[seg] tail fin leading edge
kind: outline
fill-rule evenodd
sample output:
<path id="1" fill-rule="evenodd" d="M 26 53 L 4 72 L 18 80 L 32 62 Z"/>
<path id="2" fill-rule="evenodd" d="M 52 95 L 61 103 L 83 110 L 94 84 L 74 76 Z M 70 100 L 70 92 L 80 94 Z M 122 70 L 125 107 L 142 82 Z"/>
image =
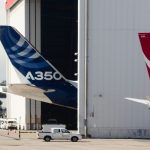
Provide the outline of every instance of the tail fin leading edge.
<path id="1" fill-rule="evenodd" d="M 139 33 L 139 37 L 142 49 L 144 57 L 146 63 L 147 71 L 148 69 L 149 79 L 150 77 L 150 33 Z"/>
<path id="2" fill-rule="evenodd" d="M 53 65 L 43 58 L 39 52 L 19 33 L 16 29 L 10 26 L 0 26 L 0 40 L 12 64 L 23 76 L 25 76 L 28 81 L 35 86 L 45 90 L 46 92 L 44 93 L 53 103 L 65 106 L 67 106 L 75 108 L 77 107 L 77 88 L 58 71 Z M 49 89 L 53 89 L 56 91 L 54 92 L 48 92 Z"/>

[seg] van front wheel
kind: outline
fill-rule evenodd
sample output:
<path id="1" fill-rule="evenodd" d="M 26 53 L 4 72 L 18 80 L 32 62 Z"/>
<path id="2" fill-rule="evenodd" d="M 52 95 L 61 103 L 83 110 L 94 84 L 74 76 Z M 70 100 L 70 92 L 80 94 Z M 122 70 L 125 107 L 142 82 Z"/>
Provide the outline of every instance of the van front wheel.
<path id="1" fill-rule="evenodd" d="M 72 143 L 73 142 L 77 142 L 78 141 L 78 137 L 75 136 L 71 138 Z"/>

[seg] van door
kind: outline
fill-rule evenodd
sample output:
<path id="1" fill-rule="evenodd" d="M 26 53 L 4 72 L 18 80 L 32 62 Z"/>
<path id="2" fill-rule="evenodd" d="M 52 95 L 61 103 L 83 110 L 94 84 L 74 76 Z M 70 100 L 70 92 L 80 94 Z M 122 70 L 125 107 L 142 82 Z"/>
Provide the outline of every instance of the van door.
<path id="1" fill-rule="evenodd" d="M 53 138 L 55 139 L 59 139 L 57 140 L 62 139 L 62 133 L 60 129 L 54 129 L 53 132 Z"/>
<path id="2" fill-rule="evenodd" d="M 62 134 L 62 138 L 65 139 L 70 139 L 70 132 L 66 129 L 61 129 Z"/>

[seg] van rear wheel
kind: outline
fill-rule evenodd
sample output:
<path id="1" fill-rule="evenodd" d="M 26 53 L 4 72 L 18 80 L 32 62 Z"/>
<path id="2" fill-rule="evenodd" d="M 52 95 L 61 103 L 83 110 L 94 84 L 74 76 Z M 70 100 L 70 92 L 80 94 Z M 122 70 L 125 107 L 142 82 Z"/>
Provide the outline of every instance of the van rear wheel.
<path id="1" fill-rule="evenodd" d="M 45 136 L 44 139 L 46 142 L 50 142 L 51 138 L 50 136 Z"/>

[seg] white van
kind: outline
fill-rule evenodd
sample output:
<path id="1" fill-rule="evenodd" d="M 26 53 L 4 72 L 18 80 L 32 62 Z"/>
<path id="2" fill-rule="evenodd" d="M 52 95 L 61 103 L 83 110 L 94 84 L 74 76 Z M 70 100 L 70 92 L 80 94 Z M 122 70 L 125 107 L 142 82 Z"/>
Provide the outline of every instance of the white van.
<path id="1" fill-rule="evenodd" d="M 7 120 L 6 118 L 0 118 L 0 129 L 5 129 L 6 128 L 6 124 Z"/>
<path id="2" fill-rule="evenodd" d="M 3 129 L 8 129 L 13 130 L 13 129 L 17 130 L 18 126 L 17 120 L 14 118 L 0 118 L 0 128 Z"/>
<path id="3" fill-rule="evenodd" d="M 13 119 L 8 119 L 6 125 L 6 129 L 11 130 L 17 130 L 17 125 L 18 127 L 17 121 Z"/>

